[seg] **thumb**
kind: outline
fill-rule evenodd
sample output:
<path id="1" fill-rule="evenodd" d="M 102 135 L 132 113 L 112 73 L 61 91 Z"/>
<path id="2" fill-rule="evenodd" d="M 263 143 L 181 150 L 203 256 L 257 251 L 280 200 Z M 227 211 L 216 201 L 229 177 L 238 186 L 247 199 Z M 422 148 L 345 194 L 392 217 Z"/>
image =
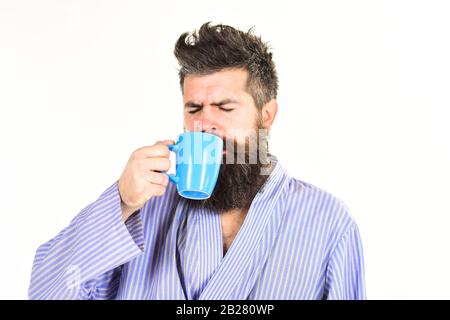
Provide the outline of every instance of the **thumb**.
<path id="1" fill-rule="evenodd" d="M 166 146 L 175 144 L 175 141 L 173 140 L 164 140 L 156 142 L 156 144 L 159 144 L 166 145 Z"/>

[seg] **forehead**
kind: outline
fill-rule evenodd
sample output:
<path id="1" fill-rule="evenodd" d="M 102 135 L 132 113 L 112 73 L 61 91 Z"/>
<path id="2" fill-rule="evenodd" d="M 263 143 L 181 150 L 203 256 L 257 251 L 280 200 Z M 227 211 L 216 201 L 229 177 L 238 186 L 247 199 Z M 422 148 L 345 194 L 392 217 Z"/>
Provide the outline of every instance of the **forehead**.
<path id="1" fill-rule="evenodd" d="M 224 98 L 231 98 L 240 99 L 238 98 L 246 93 L 246 85 L 248 74 L 246 70 L 240 69 L 228 69 L 205 75 L 187 75 L 184 80 L 183 101 L 195 101 L 202 102 L 206 100 L 212 100 Z"/>

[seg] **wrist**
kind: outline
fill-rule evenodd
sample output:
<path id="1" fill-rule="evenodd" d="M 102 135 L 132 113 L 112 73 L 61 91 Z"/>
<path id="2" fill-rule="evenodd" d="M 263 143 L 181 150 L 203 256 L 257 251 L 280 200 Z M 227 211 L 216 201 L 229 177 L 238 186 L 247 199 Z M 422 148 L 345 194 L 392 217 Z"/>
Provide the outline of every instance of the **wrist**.
<path id="1" fill-rule="evenodd" d="M 133 213 L 137 211 L 138 210 L 133 209 L 129 207 L 122 201 L 121 200 L 121 205 L 122 219 L 124 223 Z"/>

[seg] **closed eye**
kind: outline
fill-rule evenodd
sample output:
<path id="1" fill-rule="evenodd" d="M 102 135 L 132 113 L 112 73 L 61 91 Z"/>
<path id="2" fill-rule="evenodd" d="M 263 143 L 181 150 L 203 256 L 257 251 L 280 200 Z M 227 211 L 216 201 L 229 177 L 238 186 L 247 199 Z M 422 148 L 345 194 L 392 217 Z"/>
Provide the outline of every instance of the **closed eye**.
<path id="1" fill-rule="evenodd" d="M 198 112 L 198 111 L 202 109 L 202 107 L 190 107 L 191 110 L 187 112 L 190 114 L 194 114 Z M 221 111 L 228 112 L 230 112 L 234 110 L 234 108 L 229 108 L 219 107 Z"/>
<path id="2" fill-rule="evenodd" d="M 191 109 L 192 110 L 188 111 L 188 113 L 193 114 L 197 112 L 203 108 L 201 107 L 191 107 Z"/>

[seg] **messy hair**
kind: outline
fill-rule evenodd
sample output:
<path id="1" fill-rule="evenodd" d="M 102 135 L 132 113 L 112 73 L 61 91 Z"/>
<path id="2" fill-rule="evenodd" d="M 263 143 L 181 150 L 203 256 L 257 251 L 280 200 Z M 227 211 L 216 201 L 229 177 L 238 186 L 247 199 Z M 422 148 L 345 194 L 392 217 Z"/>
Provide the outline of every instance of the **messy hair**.
<path id="1" fill-rule="evenodd" d="M 246 32 L 238 30 L 230 26 L 221 24 L 211 25 L 210 21 L 201 26 L 198 32 L 194 30 L 192 33 L 186 32 L 180 36 L 175 45 L 174 53 L 180 66 L 179 73 L 181 90 L 183 91 L 184 78 L 188 75 L 207 75 L 228 68 L 234 68 L 246 70 L 248 74 L 247 85 L 247 91 L 253 97 L 255 104 L 259 110 L 269 101 L 276 98 L 278 89 L 278 77 L 270 48 L 267 43 L 263 42 L 260 37 L 253 34 L 253 27 Z"/>

